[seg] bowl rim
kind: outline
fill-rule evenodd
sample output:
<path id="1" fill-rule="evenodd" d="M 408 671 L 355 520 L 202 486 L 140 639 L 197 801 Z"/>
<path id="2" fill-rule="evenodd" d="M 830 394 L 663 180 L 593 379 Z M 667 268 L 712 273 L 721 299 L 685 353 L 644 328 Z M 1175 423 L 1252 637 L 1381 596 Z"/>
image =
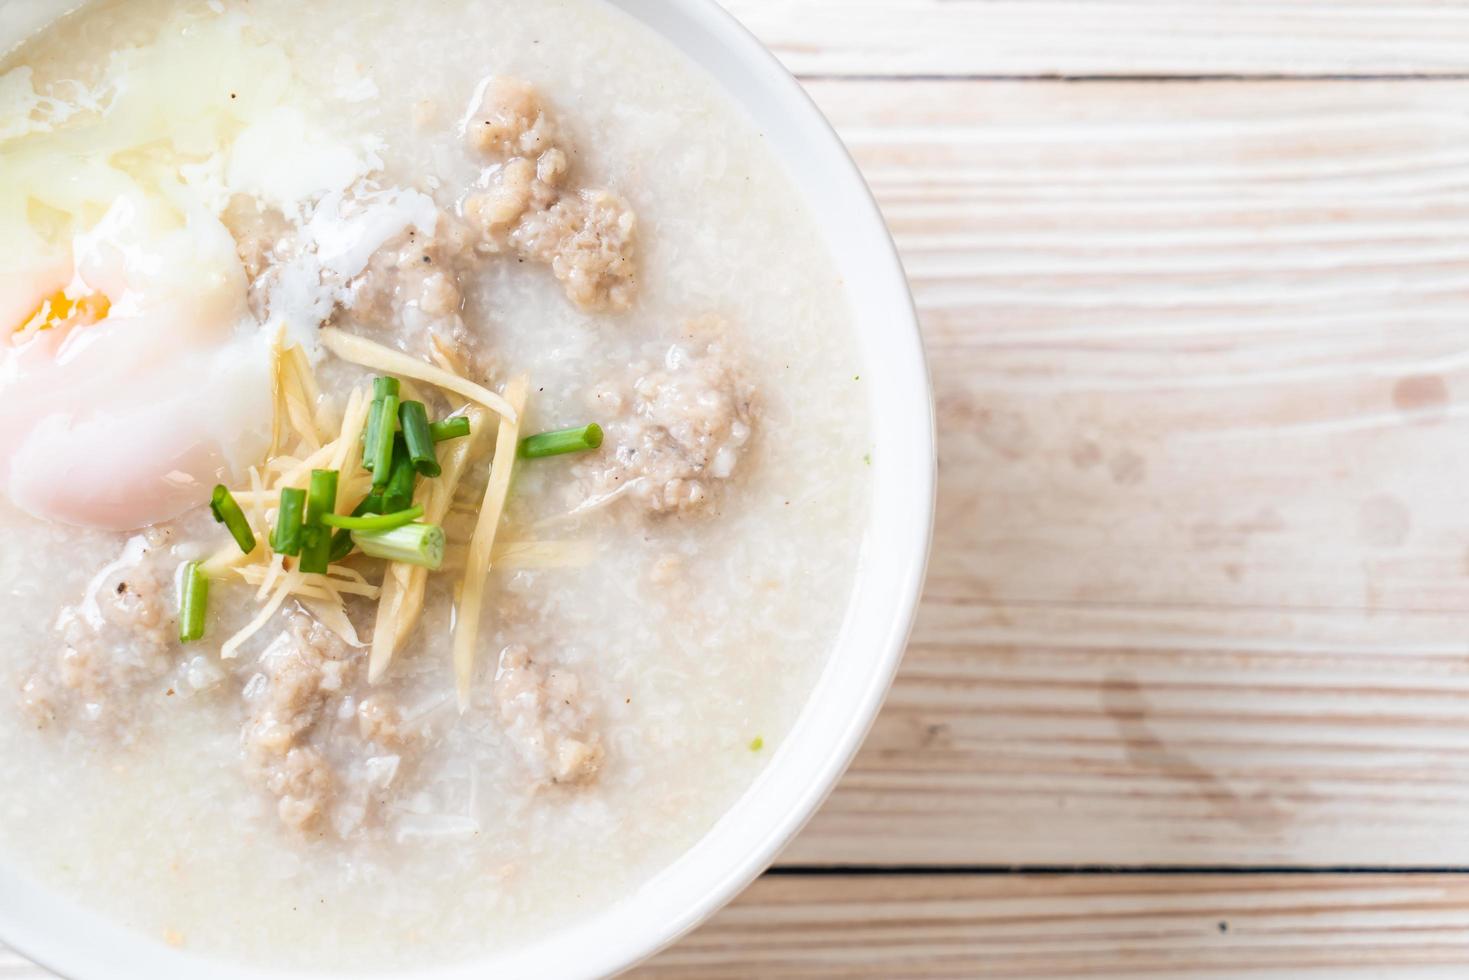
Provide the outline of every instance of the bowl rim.
<path id="1" fill-rule="evenodd" d="M 916 615 L 929 555 L 938 477 L 932 388 L 913 301 L 895 244 L 874 198 L 850 153 L 809 95 L 769 50 L 714 0 L 605 0 L 659 34 L 713 77 L 718 87 L 757 123 L 819 224 L 841 272 L 862 266 L 861 279 L 846 283 L 855 321 L 884 324 L 885 336 L 854 327 L 870 381 L 869 408 L 873 414 L 873 490 L 863 548 L 845 622 L 817 682 L 783 744 L 723 817 L 691 848 L 619 901 L 529 944 L 458 961 L 384 974 L 397 980 L 469 980 L 495 974 L 579 978 L 617 975 L 665 949 L 714 914 L 759 876 L 819 808 L 855 756 L 874 721 L 901 661 Z M 112 922 L 38 885 L 0 874 L 0 940 L 63 976 L 149 980 L 206 975 L 228 980 L 310 980 L 335 974 L 253 969 L 183 952 Z M 866 655 L 862 671 L 840 700 L 822 696 L 851 648 Z M 656 924 L 639 927 L 628 911 L 641 907 L 640 914 L 659 913 Z M 859 291 L 874 302 L 870 312 L 856 308 Z M 57 9 L 78 7 L 78 0 L 56 0 Z M 876 415 L 880 395 L 888 399 L 882 419 Z M 840 214 L 843 234 L 826 223 Z M 758 823 L 739 825 L 759 810 Z"/>

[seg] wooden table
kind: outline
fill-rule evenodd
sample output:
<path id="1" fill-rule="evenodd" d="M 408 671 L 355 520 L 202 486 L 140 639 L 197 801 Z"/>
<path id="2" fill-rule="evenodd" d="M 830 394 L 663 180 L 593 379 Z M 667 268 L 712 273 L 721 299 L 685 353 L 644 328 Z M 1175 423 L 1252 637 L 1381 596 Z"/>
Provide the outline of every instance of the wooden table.
<path id="1" fill-rule="evenodd" d="M 774 870 L 714 921 L 643 969 L 639 977 L 1463 977 L 1469 974 L 1469 370 L 1469 2 L 1413 0 L 729 0 L 729 6 L 800 75 L 856 153 L 901 245 L 922 314 L 939 403 L 941 474 L 937 544 L 921 618 L 901 676 L 863 753 L 826 807 Z M 41 975 L 0 952 L 4 980 Z"/>

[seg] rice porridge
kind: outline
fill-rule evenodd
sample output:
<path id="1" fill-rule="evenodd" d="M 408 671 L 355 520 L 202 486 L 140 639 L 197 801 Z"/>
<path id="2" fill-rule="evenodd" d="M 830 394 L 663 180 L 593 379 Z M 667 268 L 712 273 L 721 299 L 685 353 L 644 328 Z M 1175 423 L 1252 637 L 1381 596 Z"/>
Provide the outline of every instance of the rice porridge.
<path id="1" fill-rule="evenodd" d="M 600 0 L 447 0 L 415 4 L 348 0 L 135 0 L 94 3 L 13 51 L 0 69 L 0 534 L 0 861 L 161 942 L 248 964 L 358 971 L 462 958 L 547 934 L 634 891 L 699 839 L 746 789 L 797 718 L 845 617 L 868 506 L 868 413 L 843 290 L 817 229 L 759 134 L 708 77 L 652 32 Z"/>

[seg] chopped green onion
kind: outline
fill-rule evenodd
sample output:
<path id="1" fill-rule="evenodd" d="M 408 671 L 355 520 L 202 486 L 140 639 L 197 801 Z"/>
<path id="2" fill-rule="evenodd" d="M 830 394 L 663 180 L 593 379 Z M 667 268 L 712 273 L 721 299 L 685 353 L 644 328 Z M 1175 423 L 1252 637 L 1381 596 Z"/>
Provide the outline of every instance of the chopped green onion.
<path id="1" fill-rule="evenodd" d="M 424 508 L 420 503 L 404 510 L 391 513 L 358 516 L 330 515 L 323 516 L 323 523 L 331 527 L 353 531 L 375 531 L 388 530 L 408 524 L 423 516 Z"/>
<path id="2" fill-rule="evenodd" d="M 354 548 L 350 532 L 346 530 L 338 530 L 332 535 L 329 559 L 329 563 L 341 562 L 350 555 Z"/>
<path id="3" fill-rule="evenodd" d="M 363 438 L 363 467 L 368 470 L 375 470 L 377 455 L 383 444 L 381 432 L 386 421 L 389 434 L 396 423 L 396 406 L 391 413 L 385 413 L 383 402 L 389 395 L 395 398 L 399 395 L 400 384 L 396 378 L 388 377 L 376 377 L 373 384 L 373 397 Z"/>
<path id="4" fill-rule="evenodd" d="M 305 573 L 323 574 L 327 572 L 333 550 L 333 535 L 323 522 L 323 518 L 334 513 L 339 476 L 336 470 L 312 470 L 305 510 L 304 526 L 301 530 L 301 548 L 298 569 Z"/>
<path id="5" fill-rule="evenodd" d="M 248 554 L 255 549 L 256 541 L 252 530 L 237 501 L 222 483 L 214 488 L 210 506 L 216 521 L 225 525 L 243 553 Z"/>
<path id="6" fill-rule="evenodd" d="M 302 544 L 298 570 L 305 573 L 326 574 L 330 563 L 333 542 L 331 530 L 324 525 L 307 525 L 302 528 Z"/>
<path id="7" fill-rule="evenodd" d="M 209 590 L 209 581 L 198 562 L 190 561 L 183 566 L 180 583 L 179 637 L 181 642 L 187 643 L 196 641 L 204 637 Z"/>
<path id="8" fill-rule="evenodd" d="M 380 402 L 374 404 L 380 419 L 371 449 L 372 457 L 371 469 L 373 474 L 372 484 L 374 488 L 381 488 L 386 485 L 392 472 L 395 447 L 395 432 L 397 425 L 399 402 L 396 395 L 390 394 L 383 397 Z"/>
<path id="9" fill-rule="evenodd" d="M 522 440 L 519 447 L 519 455 L 523 458 L 540 458 L 595 449 L 601 446 L 603 439 L 602 429 L 595 422 L 581 427 L 553 431 L 529 436 Z"/>
<path id="10" fill-rule="evenodd" d="M 339 479 L 338 470 L 313 470 L 311 474 L 305 512 L 305 525 L 310 526 L 320 525 L 323 515 L 334 513 Z"/>
<path id="11" fill-rule="evenodd" d="M 352 551 L 354 547 L 349 530 L 337 530 L 333 536 L 330 559 L 333 563 L 343 561 Z M 352 512 L 352 517 L 360 517 L 371 514 L 379 514 L 383 513 L 382 494 L 377 491 L 373 491 L 363 498 Z"/>
<path id="12" fill-rule="evenodd" d="M 445 548 L 445 534 L 439 525 L 415 523 L 384 531 L 352 531 L 353 540 L 364 553 L 372 557 L 422 566 L 435 571 L 442 565 Z"/>
<path id="13" fill-rule="evenodd" d="M 400 437 L 395 441 L 393 453 L 393 465 L 388 481 L 382 492 L 382 506 L 381 513 L 394 513 L 411 507 L 418 474 L 404 444 L 404 440 Z"/>
<path id="14" fill-rule="evenodd" d="M 465 416 L 453 416 L 430 424 L 430 433 L 435 443 L 469 436 L 471 430 L 470 420 Z"/>
<path id="15" fill-rule="evenodd" d="M 284 555 L 293 556 L 299 555 L 301 551 L 303 516 L 306 499 L 306 491 L 298 488 L 284 487 L 281 491 L 280 505 L 271 541 L 271 547 L 274 551 Z"/>
<path id="16" fill-rule="evenodd" d="M 379 440 L 378 436 L 382 423 L 382 403 L 378 401 L 373 401 L 370 406 L 367 422 L 361 438 L 362 450 L 362 464 L 364 469 L 370 472 L 374 469 L 376 451 Z"/>
<path id="17" fill-rule="evenodd" d="M 407 454 L 418 473 L 431 478 L 441 476 L 442 469 L 437 459 L 425 407 L 422 402 L 414 401 L 401 402 L 399 409 L 400 425 Z"/>

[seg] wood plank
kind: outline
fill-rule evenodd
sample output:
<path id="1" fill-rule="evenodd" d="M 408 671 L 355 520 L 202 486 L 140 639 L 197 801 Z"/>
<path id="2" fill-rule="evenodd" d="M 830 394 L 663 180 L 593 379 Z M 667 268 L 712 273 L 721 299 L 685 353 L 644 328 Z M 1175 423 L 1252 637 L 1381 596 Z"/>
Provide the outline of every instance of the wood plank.
<path id="1" fill-rule="evenodd" d="M 1469 866 L 1469 667 L 1463 650 L 1469 615 L 1362 614 L 929 603 L 900 677 L 871 736 L 840 787 L 782 859 L 797 864 L 1367 865 Z"/>
<path id="2" fill-rule="evenodd" d="M 1257 74 L 1312 75 L 1465 72 L 1469 29 L 1469 4 L 1462 2 L 1393 2 L 1389 0 L 1297 0 L 1221 3 L 1216 0 L 722 0 L 725 6 L 757 34 L 796 73 L 808 76 L 938 75 L 1058 75 Z"/>
<path id="3" fill-rule="evenodd" d="M 1045 84 L 844 82 L 812 85 L 873 183 L 903 252 L 921 309 L 940 411 L 939 529 L 919 628 L 891 700 L 853 770 L 785 859 L 799 863 L 1084 863 L 1469 865 L 1469 529 L 1461 490 L 1469 464 L 1469 85 L 1462 83 Z"/>
<path id="4" fill-rule="evenodd" d="M 1259 980 L 1309 977 L 1459 978 L 1469 966 L 1469 876 L 1431 875 L 908 876 L 878 876 L 784 876 L 763 878 L 709 923 L 629 976 L 644 980 L 672 977 L 706 980 L 761 978 L 1120 977 L 1248 977 Z M 0 979 L 49 980 L 53 976 L 0 947 Z"/>
<path id="5" fill-rule="evenodd" d="M 1153 977 L 1220 978 L 1458 978 L 1469 968 L 1469 878 L 1462 876 L 1181 876 L 827 877 L 766 877 L 704 927 L 633 974 L 639 980 L 667 977 L 740 980 L 744 978 Z"/>
<path id="6" fill-rule="evenodd" d="M 930 595 L 936 599 L 1451 610 L 1469 608 L 1469 531 L 1454 474 L 1469 472 L 1469 320 L 1469 83 L 1149 84 L 823 83 L 811 88 L 842 130 L 879 197 L 906 261 L 924 323 L 938 400 L 942 487 Z"/>

